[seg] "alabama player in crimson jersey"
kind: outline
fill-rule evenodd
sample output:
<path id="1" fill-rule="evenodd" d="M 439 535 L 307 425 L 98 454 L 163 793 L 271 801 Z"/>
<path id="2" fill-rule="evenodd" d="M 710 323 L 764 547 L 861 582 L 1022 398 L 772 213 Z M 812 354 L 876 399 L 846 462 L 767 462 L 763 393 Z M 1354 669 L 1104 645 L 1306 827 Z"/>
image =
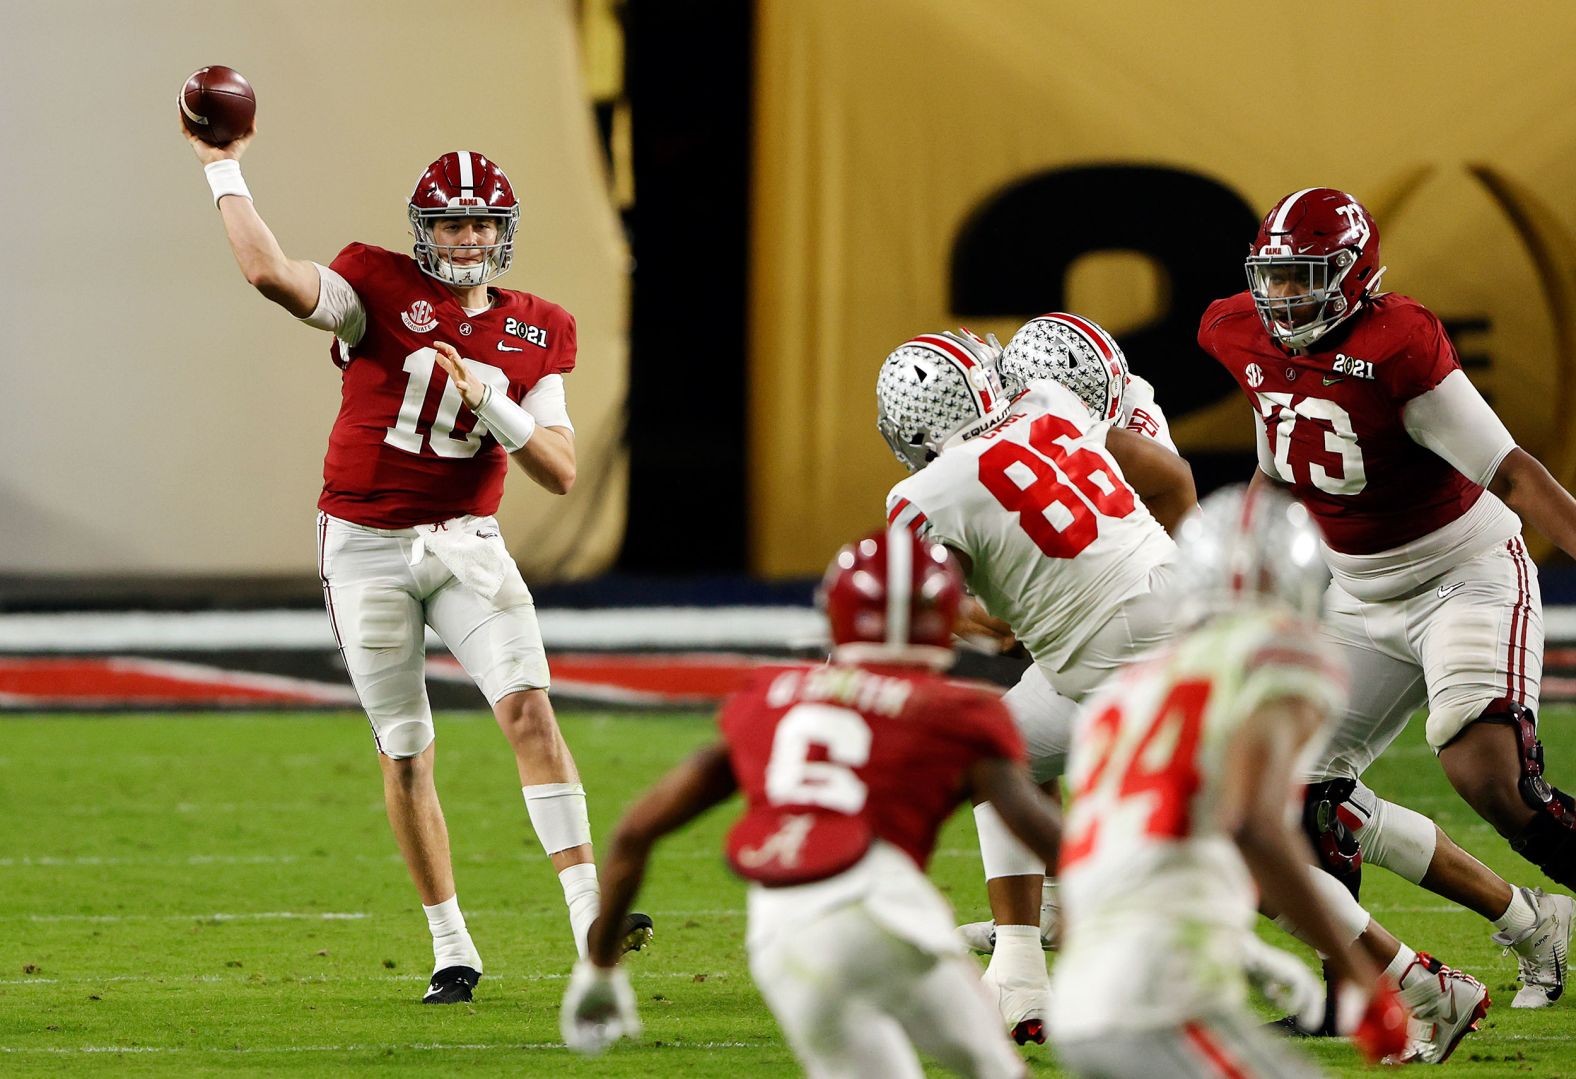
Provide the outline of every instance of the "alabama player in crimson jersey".
<path id="1" fill-rule="evenodd" d="M 528 293 L 488 287 L 510 267 L 520 206 L 503 171 L 483 155 L 465 150 L 443 155 L 422 173 L 408 203 L 415 257 L 363 244 L 350 244 L 327 266 L 287 257 L 254 206 L 238 164 L 256 130 L 220 148 L 186 134 L 207 176 L 233 252 L 249 283 L 307 324 L 334 334 L 331 357 L 341 371 L 341 407 L 330 434 L 318 520 L 318 561 L 329 618 L 379 751 L 388 817 L 423 906 L 433 939 L 434 971 L 423 1001 L 438 1004 L 470 1001 L 483 967 L 457 900 L 447 830 L 433 780 L 434 733 L 424 680 L 424 632 L 431 625 L 486 695 L 514 752 L 530 822 L 560 877 L 576 947 L 581 952 L 599 897 L 584 790 L 548 700 L 549 673 L 532 599 L 493 519 L 511 458 L 539 485 L 561 495 L 575 482 L 575 448 L 562 382 L 575 363 L 575 321 L 563 308 Z M 651 937 L 651 920 L 635 914 L 626 928 L 626 946 L 638 947 Z"/>
<path id="2" fill-rule="evenodd" d="M 1517 950 L 1524 986 L 1512 1006 L 1541 1007 L 1560 997 L 1573 910 L 1571 898 L 1511 887 L 1465 856 L 1427 818 L 1378 798 L 1359 781 L 1364 769 L 1393 741 L 1417 706 L 1428 706 L 1427 739 L 1455 790 L 1525 858 L 1565 887 L 1576 886 L 1576 817 L 1570 797 L 1547 783 L 1536 726 L 1543 634 L 1537 574 L 1520 535 L 1522 519 L 1529 521 L 1568 553 L 1576 554 L 1576 501 L 1522 448 L 1469 381 L 1438 318 L 1412 298 L 1378 291 L 1381 274 L 1378 229 L 1364 207 L 1344 191 L 1310 187 L 1285 196 L 1266 215 L 1247 257 L 1248 290 L 1210 305 L 1201 322 L 1198 342 L 1235 377 L 1253 405 L 1261 481 L 1284 485 L 1309 509 L 1321 527 L 1334 577 L 1325 624 L 1353 671 L 1354 699 L 1310 775 L 1307 817 L 1320 850 L 1337 871 L 1354 866 L 1353 834 L 1364 856 L 1494 919 L 1497 941 Z"/>
<path id="3" fill-rule="evenodd" d="M 591 1052 L 640 1029 L 628 980 L 617 964 L 620 920 L 635 896 L 654 843 L 736 792 L 743 794 L 744 812 L 727 837 L 728 862 L 749 884 L 747 940 L 752 976 L 810 1076 L 920 1076 L 914 1044 L 959 1075 L 1020 1076 L 1026 1069 L 1000 1030 L 994 1008 L 953 927 L 951 909 L 923 872 L 942 822 L 969 797 L 988 797 L 1014 832 L 1043 858 L 1056 852 L 1056 811 L 1022 769 L 1023 745 L 1003 704 L 988 691 L 950 684 L 936 672 L 952 663 L 952 635 L 962 594 L 962 573 L 943 548 L 896 529 L 867 536 L 837 553 L 821 590 L 833 642 L 832 665 L 810 670 L 766 671 L 727 700 L 720 715 L 721 739 L 670 772 L 629 809 L 616 829 L 604 867 L 604 912 L 592 929 L 590 956 L 575 969 L 562 1009 L 563 1037 L 574 1047 Z"/>
<path id="4" fill-rule="evenodd" d="M 1062 853 L 1063 941 L 1055 972 L 1058 999 L 1050 1024 L 1061 1061 L 1078 1074 L 1097 1076 L 1301 1076 L 1318 1074 L 1259 1026 L 1245 1002 L 1249 979 L 1316 1019 L 1322 1011 L 1319 986 L 1307 968 L 1254 936 L 1254 909 L 1261 901 L 1306 942 L 1324 952 L 1347 979 L 1341 1024 L 1371 1059 L 1442 1063 L 1489 1008 L 1483 984 L 1403 945 L 1374 923 L 1339 884 L 1311 867 L 1313 850 L 1294 833 L 1287 809 L 1297 784 L 1293 762 L 1338 716 L 1346 685 L 1336 650 L 1314 632 L 1328 575 L 1308 513 L 1279 491 L 1238 487 L 1216 492 L 1179 528 L 1175 583 L 1168 594 L 1187 628 L 1173 642 L 1120 672 L 1087 700 L 1076 722 L 1068 769 L 1070 794 Z M 1409 1044 L 1393 984 L 1417 1027 Z"/>
<path id="5" fill-rule="evenodd" d="M 1042 783 L 1061 775 L 1074 703 L 1127 660 L 1171 636 L 1173 612 L 1150 597 L 1163 582 L 1176 549 L 1166 532 L 1195 504 L 1191 474 L 1184 461 L 1150 437 L 1119 426 L 1127 380 L 1125 356 L 1102 327 L 1075 314 L 1051 313 L 1030 321 L 1002 352 L 968 332 L 919 335 L 888 355 L 877 378 L 878 428 L 900 462 L 913 473 L 887 495 L 888 519 L 952 550 L 963 564 L 972 591 L 991 616 L 1009 624 L 1036 663 L 1006 698 L 1028 746 L 1031 772 Z M 996 993 L 1002 1017 L 1020 1042 L 1041 1035 L 1050 997 L 1040 929 L 1045 863 L 1009 836 L 989 804 L 979 804 L 976 818 L 994 926 L 986 984 Z M 1005 370 L 1016 394 L 1008 399 L 1001 380 Z"/>

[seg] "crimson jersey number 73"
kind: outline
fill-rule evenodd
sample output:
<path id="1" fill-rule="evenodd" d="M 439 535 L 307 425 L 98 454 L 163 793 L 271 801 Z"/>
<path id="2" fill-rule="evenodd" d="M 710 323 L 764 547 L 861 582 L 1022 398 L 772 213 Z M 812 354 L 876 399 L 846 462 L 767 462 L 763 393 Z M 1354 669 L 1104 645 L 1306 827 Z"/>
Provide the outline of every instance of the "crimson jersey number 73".
<path id="1" fill-rule="evenodd" d="M 1070 776 L 1073 799 L 1062 846 L 1061 864 L 1064 869 L 1088 857 L 1096 849 L 1103 829 L 1122 829 L 1122 839 L 1182 837 L 1191 831 L 1191 802 L 1200 782 L 1197 763 L 1198 749 L 1211 684 L 1204 679 L 1177 682 L 1163 699 L 1137 741 L 1122 737 L 1124 713 L 1121 703 L 1112 703 L 1095 717 L 1083 737 L 1084 752 L 1078 753 L 1076 772 Z M 1141 797 L 1146 802 L 1127 809 L 1127 804 Z"/>
<path id="2" fill-rule="evenodd" d="M 1017 513 L 1020 526 L 1047 557 L 1071 559 L 1087 548 L 1098 537 L 1098 515 L 1121 519 L 1135 509 L 1135 494 L 1122 477 L 1114 460 L 1102 449 L 1092 446 L 1070 447 L 1082 434 L 1071 421 L 1053 414 L 1044 414 L 1031 421 L 1027 445 L 1004 438 L 979 456 L 978 467 L 981 482 L 1005 509 Z"/>

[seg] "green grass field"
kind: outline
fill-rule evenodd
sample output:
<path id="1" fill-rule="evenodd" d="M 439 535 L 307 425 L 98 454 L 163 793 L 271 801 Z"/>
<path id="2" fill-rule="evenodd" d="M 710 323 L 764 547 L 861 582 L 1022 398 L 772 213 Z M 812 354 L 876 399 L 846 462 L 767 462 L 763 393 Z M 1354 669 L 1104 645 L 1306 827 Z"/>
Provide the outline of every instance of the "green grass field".
<path id="1" fill-rule="evenodd" d="M 437 1008 L 417 1004 L 431 962 L 428 932 L 384 819 L 375 757 L 360 714 L 6 717 L 0 729 L 0 1074 L 196 1075 L 261 1073 L 538 1074 L 777 1076 L 798 1073 L 746 973 L 741 886 L 722 868 L 719 840 L 732 814 L 722 809 L 658 850 L 641 905 L 658 921 L 656 945 L 630 962 L 646 1030 L 644 1039 L 587 1062 L 558 1047 L 557 1007 L 573 954 L 559 888 L 526 823 L 511 761 L 490 718 L 478 713 L 439 717 L 439 779 L 454 844 L 459 893 L 488 970 L 474 1005 Z M 1490 942 L 1487 924 L 1377 870 L 1368 872 L 1364 899 L 1400 937 L 1480 976 L 1500 1003 L 1447 1066 L 1464 1076 L 1576 1076 L 1576 993 L 1545 1012 L 1510 1011 L 1514 962 Z M 564 727 L 584 773 L 598 836 L 650 780 L 712 733 L 703 716 L 564 716 Z M 1415 727 L 1368 776 L 1375 788 L 1441 821 L 1463 845 L 1516 882 L 1540 883 L 1450 792 Z M 949 825 L 932 870 L 965 919 L 984 916 L 983 890 L 971 822 L 961 815 Z M 1576 774 L 1576 712 L 1551 709 L 1544 728 L 1557 777 Z M 1347 1045 L 1302 1043 L 1336 1075 L 1363 1072 Z M 1059 1075 L 1047 1049 L 1024 1050 L 1039 1075 Z"/>

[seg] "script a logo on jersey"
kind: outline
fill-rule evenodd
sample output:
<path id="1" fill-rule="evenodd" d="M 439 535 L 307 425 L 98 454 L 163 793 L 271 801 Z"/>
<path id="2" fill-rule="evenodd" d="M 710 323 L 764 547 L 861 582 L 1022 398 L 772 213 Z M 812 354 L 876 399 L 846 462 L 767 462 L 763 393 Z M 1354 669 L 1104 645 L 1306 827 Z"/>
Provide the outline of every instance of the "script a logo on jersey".
<path id="1" fill-rule="evenodd" d="M 431 331 L 437 327 L 438 323 L 431 305 L 427 300 L 415 300 L 407 310 L 401 313 L 401 318 L 407 328 L 415 332 L 425 333 Z"/>

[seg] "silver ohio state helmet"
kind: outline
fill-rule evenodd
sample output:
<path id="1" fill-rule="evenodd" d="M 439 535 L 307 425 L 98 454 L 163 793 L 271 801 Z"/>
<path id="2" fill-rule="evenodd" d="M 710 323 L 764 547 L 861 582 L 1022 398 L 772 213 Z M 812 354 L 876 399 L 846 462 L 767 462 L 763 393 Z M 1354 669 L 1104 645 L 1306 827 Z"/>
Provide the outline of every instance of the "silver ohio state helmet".
<path id="1" fill-rule="evenodd" d="M 1115 419 L 1120 412 L 1128 378 L 1128 365 L 1124 354 L 1113 338 L 1098 324 L 1077 315 L 1057 312 L 1040 315 L 1021 327 L 1006 346 L 1001 365 L 1003 383 L 1013 396 L 1022 391 L 1030 380 L 1052 380 L 1066 387 L 1080 399 L 1097 420 Z"/>
<path id="2" fill-rule="evenodd" d="M 1284 604 L 1308 620 L 1319 617 L 1330 575 L 1322 554 L 1320 532 L 1304 506 L 1274 487 L 1235 485 L 1218 490 L 1201 501 L 1199 511 L 1184 521 L 1178 531 L 1177 589 L 1195 608 L 1194 614 L 1206 615 L 1265 600 Z"/>
<path id="3" fill-rule="evenodd" d="M 877 377 L 878 429 L 898 459 L 911 472 L 920 470 L 947 447 L 992 429 L 1007 417 L 1009 405 L 997 370 L 998 354 L 988 343 L 965 331 L 921 335 L 908 341 L 887 356 Z"/>

